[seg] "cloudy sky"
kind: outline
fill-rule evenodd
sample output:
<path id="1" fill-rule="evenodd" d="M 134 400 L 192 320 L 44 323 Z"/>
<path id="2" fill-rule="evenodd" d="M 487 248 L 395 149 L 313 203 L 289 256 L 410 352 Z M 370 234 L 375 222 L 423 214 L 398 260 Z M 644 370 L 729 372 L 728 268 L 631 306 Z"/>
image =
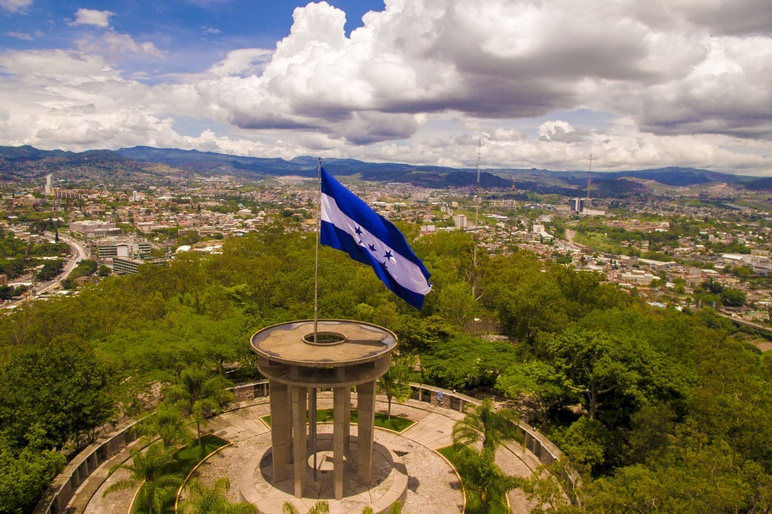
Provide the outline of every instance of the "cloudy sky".
<path id="1" fill-rule="evenodd" d="M 772 176 L 772 14 L 768 0 L 334 0 L 308 4 L 291 0 L 82 0 L 0 0 L 0 144 L 79 150 L 149 145 L 267 157 L 316 156 L 474 167 L 481 142 L 481 166 L 586 170 L 592 157 L 592 170 L 619 170 L 680 165 L 751 175 Z"/>

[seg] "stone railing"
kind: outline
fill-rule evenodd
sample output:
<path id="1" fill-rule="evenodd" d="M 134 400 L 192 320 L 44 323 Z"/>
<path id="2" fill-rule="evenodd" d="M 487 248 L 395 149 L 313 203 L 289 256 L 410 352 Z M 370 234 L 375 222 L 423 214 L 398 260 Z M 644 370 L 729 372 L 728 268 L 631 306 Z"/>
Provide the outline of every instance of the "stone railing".
<path id="1" fill-rule="evenodd" d="M 34 509 L 33 514 L 58 514 L 64 512 L 68 503 L 72 498 L 80 485 L 98 468 L 106 461 L 125 450 L 129 444 L 136 440 L 136 436 L 130 430 L 136 422 L 132 422 L 116 431 L 99 439 L 80 452 L 53 481 L 46 490 Z"/>
<path id="2" fill-rule="evenodd" d="M 479 400 L 463 394 L 433 386 L 416 383 L 411 383 L 412 394 L 411 399 L 428 403 L 440 407 L 446 408 L 460 412 L 465 412 L 466 406 L 470 404 L 478 406 L 483 402 Z M 548 438 L 526 423 L 518 422 L 514 425 L 520 433 L 522 442 L 527 450 L 535 456 L 543 464 L 548 466 L 563 458 L 562 453 Z M 563 468 L 561 477 L 565 485 L 565 492 L 573 504 L 577 502 L 574 490 L 581 485 L 579 475 L 571 470 Z"/>
<path id="3" fill-rule="evenodd" d="M 80 485 L 101 465 L 127 448 L 137 438 L 130 429 L 136 423 L 132 423 L 107 436 L 101 438 L 78 454 L 55 479 L 45 492 L 32 514 L 57 514 L 65 512 L 66 507 Z M 481 401 L 463 394 L 424 384 L 411 383 L 412 394 L 411 399 L 425 402 L 438 407 L 451 409 L 463 413 L 469 404 L 479 405 Z M 561 459 L 562 455 L 559 449 L 543 435 L 525 423 L 518 423 L 517 428 L 521 433 L 525 448 L 537 457 L 539 461 L 547 465 Z M 236 398 L 236 404 L 270 395 L 268 379 L 255 382 L 231 388 Z M 568 484 L 566 492 L 574 502 L 573 490 L 578 484 L 578 477 L 564 470 L 565 483 Z"/>

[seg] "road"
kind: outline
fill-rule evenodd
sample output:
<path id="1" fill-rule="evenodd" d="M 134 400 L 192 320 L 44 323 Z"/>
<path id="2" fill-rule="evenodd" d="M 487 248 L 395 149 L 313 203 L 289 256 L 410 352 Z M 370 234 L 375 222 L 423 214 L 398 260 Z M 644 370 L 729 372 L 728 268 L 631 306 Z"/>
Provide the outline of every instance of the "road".
<path id="1" fill-rule="evenodd" d="M 70 245 L 72 255 L 65 265 L 62 272 L 56 277 L 54 281 L 35 291 L 37 295 L 48 292 L 58 287 L 62 281 L 66 279 L 75 267 L 83 260 L 87 258 L 87 253 L 84 247 L 80 245 L 80 243 L 72 239 L 66 238 L 60 235 L 59 239 L 64 242 Z"/>
<path id="2" fill-rule="evenodd" d="M 77 241 L 60 235 L 59 240 L 69 244 L 71 251 L 71 255 L 64 267 L 62 272 L 51 282 L 45 282 L 39 284 L 33 288 L 35 297 L 53 290 L 59 287 L 62 281 L 66 279 L 75 267 L 83 260 L 88 258 L 88 254 L 85 248 Z M 16 307 L 25 301 L 31 300 L 30 296 L 22 299 L 4 304 L 4 308 L 12 308 Z M 46 234 L 53 238 L 54 234 Z"/>

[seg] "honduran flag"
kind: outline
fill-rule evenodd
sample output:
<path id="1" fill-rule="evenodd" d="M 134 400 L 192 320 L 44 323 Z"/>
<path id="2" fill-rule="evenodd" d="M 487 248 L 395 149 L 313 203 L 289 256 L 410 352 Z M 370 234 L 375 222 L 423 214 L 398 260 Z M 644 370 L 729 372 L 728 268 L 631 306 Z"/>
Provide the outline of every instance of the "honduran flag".
<path id="1" fill-rule="evenodd" d="M 424 296 L 432 289 L 427 280 L 431 275 L 409 246 L 403 234 L 390 222 L 374 211 L 363 201 L 342 185 L 321 167 L 322 213 L 320 240 L 322 244 L 347 252 L 352 259 L 371 266 L 379 278 L 392 291 L 407 302 L 420 310 L 424 301 Z"/>

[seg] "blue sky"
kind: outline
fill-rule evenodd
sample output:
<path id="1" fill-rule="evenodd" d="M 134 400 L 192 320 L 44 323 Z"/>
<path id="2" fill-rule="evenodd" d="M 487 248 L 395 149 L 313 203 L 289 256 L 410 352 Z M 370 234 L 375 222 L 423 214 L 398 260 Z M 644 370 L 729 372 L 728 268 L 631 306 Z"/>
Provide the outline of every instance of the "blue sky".
<path id="1" fill-rule="evenodd" d="M 705 3 L 667 0 L 543 0 L 332 0 L 317 3 L 266 0 L 104 1 L 0 0 L 0 144 L 78 150 L 146 145 L 287 158 L 304 155 L 461 166 L 475 165 L 478 141 L 483 140 L 481 164 L 487 167 L 546 167 L 554 169 L 587 169 L 590 153 L 597 172 L 677 165 L 772 177 L 772 80 L 772 11 L 765 0 L 717 0 Z"/>
<path id="2" fill-rule="evenodd" d="M 4 35 L 3 48 L 21 50 L 71 47 L 72 42 L 99 29 L 97 25 L 73 24 L 80 9 L 112 13 L 107 18 L 111 28 L 117 32 L 132 35 L 135 39 L 153 41 L 173 58 L 164 60 L 163 71 L 194 73 L 223 59 L 229 50 L 250 47 L 271 48 L 290 31 L 294 9 L 307 3 L 278 0 L 204 0 L 152 2 L 130 1 L 104 1 L 76 2 L 57 0 L 35 0 L 21 12 L 11 13 L 6 10 L 0 20 Z M 371 10 L 383 10 L 383 0 L 331 0 L 329 4 L 345 11 L 347 15 L 345 30 L 347 34 L 362 24 L 362 15 Z"/>

